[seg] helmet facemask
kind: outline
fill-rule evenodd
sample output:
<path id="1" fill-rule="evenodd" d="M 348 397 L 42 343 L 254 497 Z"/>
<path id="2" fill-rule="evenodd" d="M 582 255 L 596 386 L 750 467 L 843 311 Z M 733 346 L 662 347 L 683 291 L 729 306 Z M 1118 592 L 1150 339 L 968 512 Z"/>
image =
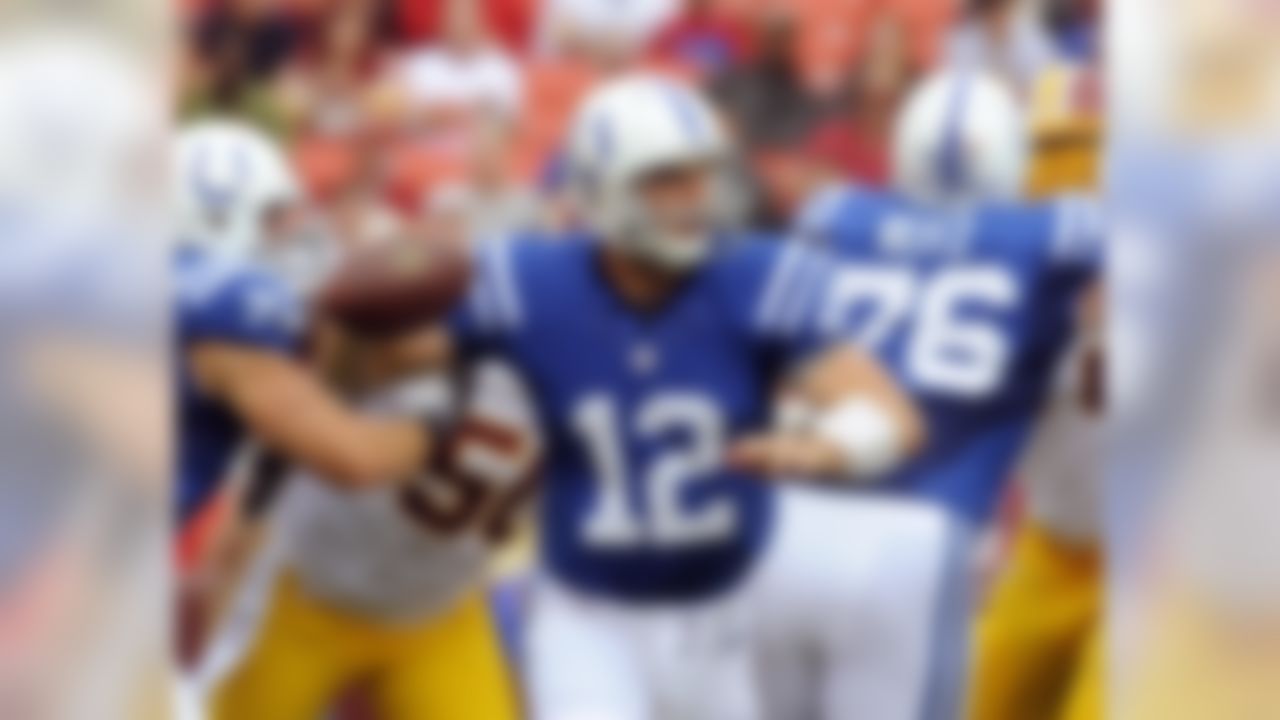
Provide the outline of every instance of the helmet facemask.
<path id="1" fill-rule="evenodd" d="M 687 271 L 696 267 L 712 254 L 724 232 L 736 225 L 740 214 L 739 192 L 725 162 L 720 157 L 669 163 L 656 166 L 613 188 L 599 188 L 593 197 L 587 194 L 588 210 L 605 236 L 604 241 L 651 265 L 673 272 Z"/>

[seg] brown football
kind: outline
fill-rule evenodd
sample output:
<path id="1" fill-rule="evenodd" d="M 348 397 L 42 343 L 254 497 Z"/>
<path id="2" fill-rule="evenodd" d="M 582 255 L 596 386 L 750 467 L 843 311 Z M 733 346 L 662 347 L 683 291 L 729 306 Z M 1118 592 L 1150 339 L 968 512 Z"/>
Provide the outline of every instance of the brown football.
<path id="1" fill-rule="evenodd" d="M 414 236 L 405 237 L 360 248 L 350 253 L 338 266 L 317 295 L 318 310 L 356 335 L 387 336 L 418 329 L 439 320 L 450 311 L 466 292 L 471 276 L 470 257 L 465 248 L 455 243 L 432 241 Z"/>

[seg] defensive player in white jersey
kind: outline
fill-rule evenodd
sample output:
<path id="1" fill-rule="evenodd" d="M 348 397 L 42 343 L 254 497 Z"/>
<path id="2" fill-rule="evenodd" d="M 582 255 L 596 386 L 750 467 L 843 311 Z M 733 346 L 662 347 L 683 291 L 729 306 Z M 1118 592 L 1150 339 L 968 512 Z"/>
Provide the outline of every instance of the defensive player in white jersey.
<path id="1" fill-rule="evenodd" d="M 541 501 L 542 571 L 533 594 L 526 656 L 533 716 L 539 720 L 744 720 L 805 717 L 898 719 L 954 716 L 940 687 L 955 685 L 959 656 L 931 652 L 948 572 L 945 516 L 929 507 L 777 485 L 780 479 L 812 475 L 839 482 L 884 472 L 909 455 L 921 440 L 913 408 L 873 360 L 816 323 L 827 296 L 830 264 L 801 245 L 735 231 L 729 216 L 738 198 L 728 173 L 732 150 L 718 118 L 701 95 L 682 85 L 652 76 L 626 76 L 603 85 L 580 107 L 571 130 L 569 167 L 587 228 L 548 239 L 533 236 L 484 246 L 469 299 L 448 328 L 461 350 L 494 353 L 509 360 L 532 389 L 547 446 Z M 813 409 L 813 419 L 790 431 L 769 428 L 774 393 L 786 384 Z"/>
<path id="2" fill-rule="evenodd" d="M 487 567 L 496 523 L 510 523 L 514 504 L 498 508 L 475 503 L 462 485 L 448 493 L 440 481 L 355 493 L 337 491 L 307 469 L 287 470 L 267 520 L 267 535 L 202 666 L 202 683 L 216 685 L 211 704 L 214 718 L 318 718 L 352 687 L 362 687 L 379 718 L 463 718 L 513 720 L 518 717 L 517 693 L 487 601 Z M 444 377 L 428 376 L 396 381 L 366 397 L 364 410 L 402 417 L 431 417 L 442 424 L 460 414 L 462 420 L 452 473 L 470 467 L 471 477 L 506 486 L 517 496 L 536 455 L 536 445 L 512 446 L 496 441 L 491 428 L 518 428 L 524 443 L 537 438 L 537 426 L 518 378 L 498 362 L 475 363 L 458 410 Z"/>

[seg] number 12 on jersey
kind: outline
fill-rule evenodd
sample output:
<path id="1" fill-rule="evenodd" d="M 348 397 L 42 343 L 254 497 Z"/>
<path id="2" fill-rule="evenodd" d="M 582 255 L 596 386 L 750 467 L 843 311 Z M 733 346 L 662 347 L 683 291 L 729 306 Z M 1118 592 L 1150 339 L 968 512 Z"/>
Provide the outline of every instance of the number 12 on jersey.
<path id="1" fill-rule="evenodd" d="M 570 420 L 586 450 L 596 484 L 594 502 L 583 528 L 585 543 L 603 549 L 629 549 L 639 547 L 684 547 L 717 542 L 732 534 L 737 520 L 735 506 L 725 498 L 710 499 L 695 509 L 684 506 L 689 487 L 714 475 L 720 464 L 725 435 L 724 419 L 714 402 L 702 395 L 688 391 L 659 392 L 640 403 L 630 417 L 624 415 L 614 397 L 606 393 L 590 393 L 577 403 Z M 684 442 L 666 445 L 644 465 L 635 468 L 628 462 L 627 437 L 650 443 L 677 434 Z"/>

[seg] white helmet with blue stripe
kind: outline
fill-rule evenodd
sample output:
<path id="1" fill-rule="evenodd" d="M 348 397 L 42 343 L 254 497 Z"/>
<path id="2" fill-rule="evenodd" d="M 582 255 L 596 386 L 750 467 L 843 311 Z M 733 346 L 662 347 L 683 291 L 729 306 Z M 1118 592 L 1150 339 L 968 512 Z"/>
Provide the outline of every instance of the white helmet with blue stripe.
<path id="1" fill-rule="evenodd" d="M 908 98 L 897 120 L 893 150 L 894 180 L 900 191 L 927 202 L 963 202 L 987 199 L 1007 199 L 1016 197 L 1022 193 L 1027 153 L 1028 131 L 1021 109 L 1010 90 L 997 78 L 975 68 L 943 70 L 923 80 Z"/>
<path id="2" fill-rule="evenodd" d="M 696 90 L 660 76 L 636 73 L 608 82 L 592 93 L 579 108 L 570 134 L 569 170 L 585 223 L 605 242 L 647 262 L 671 270 L 683 270 L 697 265 L 712 251 L 716 232 L 732 221 L 736 213 L 737 200 L 727 168 L 732 149 L 726 131 L 711 105 Z M 689 202 L 658 208 L 645 191 L 646 183 L 671 171 L 697 175 L 687 186 Z"/>
<path id="3" fill-rule="evenodd" d="M 235 120 L 205 120 L 183 129 L 177 137 L 175 179 L 177 186 L 176 208 L 178 216 L 175 230 L 181 242 L 204 245 L 216 250 L 242 256 L 254 255 L 264 240 L 272 211 L 297 205 L 302 198 L 298 183 L 286 159 L 274 141 L 253 126 Z"/>

